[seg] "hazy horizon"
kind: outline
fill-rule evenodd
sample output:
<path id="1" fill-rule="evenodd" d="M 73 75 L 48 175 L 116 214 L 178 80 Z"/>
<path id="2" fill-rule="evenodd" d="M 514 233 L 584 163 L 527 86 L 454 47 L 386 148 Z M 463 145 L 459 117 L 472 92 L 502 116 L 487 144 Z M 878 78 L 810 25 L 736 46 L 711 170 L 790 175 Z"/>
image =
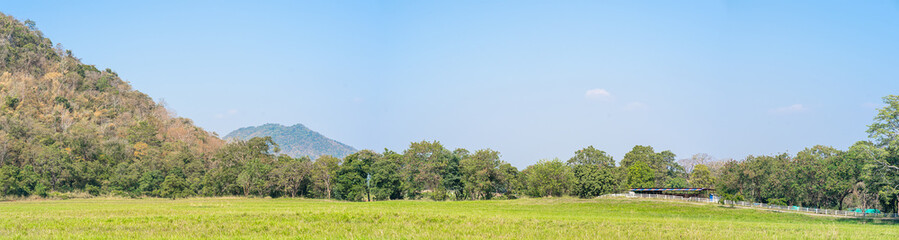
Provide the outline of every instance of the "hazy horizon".
<path id="1" fill-rule="evenodd" d="M 0 3 L 2 11 L 21 20 L 33 19 L 45 36 L 73 51 L 84 63 L 112 69 L 135 88 L 199 125 L 222 136 L 238 128 L 273 123 L 289 126 L 299 123 L 328 137 L 359 149 L 403 151 L 413 141 L 438 140 L 448 148 L 490 148 L 501 152 L 504 160 L 520 168 L 545 158 L 569 159 L 577 149 L 592 145 L 619 159 L 635 145 L 651 145 L 658 151 L 671 150 L 681 159 L 702 152 L 716 157 L 740 159 L 748 155 L 791 153 L 819 144 L 844 149 L 857 141 L 867 140 L 866 130 L 884 96 L 898 92 L 899 59 L 899 9 L 895 1 L 869 2 L 863 5 L 825 2 L 785 3 L 775 1 L 629 2 L 593 2 L 545 4 L 536 2 L 383 2 L 373 3 L 293 2 L 247 3 L 227 2 L 185 3 L 171 1 L 149 3 L 93 2 L 88 3 L 13 1 Z"/>

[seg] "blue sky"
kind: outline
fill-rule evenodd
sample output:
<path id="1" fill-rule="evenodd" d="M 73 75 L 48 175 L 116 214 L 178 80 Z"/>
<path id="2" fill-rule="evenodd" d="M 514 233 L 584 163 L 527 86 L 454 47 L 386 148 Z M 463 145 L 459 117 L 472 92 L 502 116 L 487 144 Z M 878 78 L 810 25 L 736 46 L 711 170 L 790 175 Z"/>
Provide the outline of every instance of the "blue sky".
<path id="1" fill-rule="evenodd" d="M 137 3 L 114 1 L 2 1 L 0 10 L 21 20 L 33 19 L 46 36 L 72 51 L 86 63 L 113 70 L 139 90 L 165 102 L 181 116 L 193 119 L 200 126 L 223 135 L 240 127 L 269 123 L 302 124 L 356 148 L 404 150 L 411 141 L 438 140 L 450 148 L 490 148 L 501 152 L 504 160 L 522 168 L 544 158 L 570 158 L 575 150 L 591 145 L 608 152 L 618 160 L 637 143 L 675 152 L 681 159 L 700 152 L 719 158 L 742 158 L 750 154 L 793 153 L 819 143 L 843 149 L 865 137 L 866 125 L 870 124 L 883 96 L 899 93 L 899 5 L 894 1 L 574 1 L 563 3 L 531 1 L 258 1 L 236 2 L 214 1 Z"/>

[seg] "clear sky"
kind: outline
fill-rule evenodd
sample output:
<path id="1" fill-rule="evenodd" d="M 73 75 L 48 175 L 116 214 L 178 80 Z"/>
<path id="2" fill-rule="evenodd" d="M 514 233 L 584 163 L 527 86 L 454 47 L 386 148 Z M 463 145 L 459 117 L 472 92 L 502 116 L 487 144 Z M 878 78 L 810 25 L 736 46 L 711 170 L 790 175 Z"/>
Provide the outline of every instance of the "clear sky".
<path id="1" fill-rule="evenodd" d="M 0 10 L 21 20 L 32 19 L 47 37 L 71 50 L 86 63 L 113 70 L 139 90 L 165 102 L 181 116 L 193 119 L 197 125 L 222 135 L 241 127 L 268 123 L 303 124 L 330 137 L 361 149 L 405 149 L 411 141 L 438 140 L 449 148 L 489 148 L 500 151 L 504 160 L 522 168 L 544 158 L 569 159 L 577 149 L 592 145 L 613 155 L 617 161 L 635 145 L 650 145 L 659 150 L 671 150 L 682 159 L 696 153 L 708 153 L 717 158 L 743 158 L 747 155 L 792 153 L 817 144 L 844 148 L 863 139 L 883 96 L 899 93 L 899 5 L 894 1 L 640 1 L 436 1 L 190 1 L 88 1 L 7 1 L 0 2 Z"/>

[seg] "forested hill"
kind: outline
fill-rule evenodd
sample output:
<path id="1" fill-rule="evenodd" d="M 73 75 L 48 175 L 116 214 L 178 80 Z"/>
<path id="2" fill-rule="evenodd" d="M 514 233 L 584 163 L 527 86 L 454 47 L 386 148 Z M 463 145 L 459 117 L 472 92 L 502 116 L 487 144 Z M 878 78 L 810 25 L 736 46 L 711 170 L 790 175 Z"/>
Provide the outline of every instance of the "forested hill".
<path id="1" fill-rule="evenodd" d="M 193 124 L 190 119 L 179 118 L 145 94 L 133 89 L 111 69 L 100 70 L 94 66 L 82 63 L 72 52 L 44 37 L 33 21 L 21 22 L 0 12 L 0 166 L 5 180 L 20 181 L 18 185 L 6 184 L 1 190 L 7 194 L 21 194 L 32 189 L 53 189 L 58 190 L 75 189 L 131 191 L 138 187 L 136 179 L 143 172 L 157 171 L 166 172 L 189 168 L 186 164 L 209 155 L 221 147 L 224 141 Z"/>
<path id="2" fill-rule="evenodd" d="M 266 124 L 256 127 L 247 127 L 238 129 L 226 135 L 224 139 L 231 139 L 248 140 L 254 137 L 271 137 L 274 142 L 279 145 L 280 153 L 286 154 L 293 157 L 297 157 L 308 156 L 312 158 L 316 158 L 322 155 L 330 155 L 335 157 L 342 158 L 357 151 L 356 149 L 350 146 L 329 138 L 308 128 L 301 124 L 297 124 L 289 127 L 278 124 Z"/>

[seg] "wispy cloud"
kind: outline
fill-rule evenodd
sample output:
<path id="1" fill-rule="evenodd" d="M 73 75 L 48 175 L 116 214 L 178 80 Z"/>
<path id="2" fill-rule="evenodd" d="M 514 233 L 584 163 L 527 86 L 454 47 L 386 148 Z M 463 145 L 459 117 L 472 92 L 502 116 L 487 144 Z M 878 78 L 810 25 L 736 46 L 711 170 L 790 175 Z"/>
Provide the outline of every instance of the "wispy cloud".
<path id="1" fill-rule="evenodd" d="M 645 103 L 639 102 L 630 102 L 623 107 L 624 110 L 631 111 L 640 111 L 648 109 L 648 107 Z"/>
<path id="2" fill-rule="evenodd" d="M 793 104 L 793 105 L 782 107 L 775 108 L 770 110 L 771 113 L 787 114 L 788 113 L 796 113 L 806 111 L 808 108 L 801 104 Z"/>
<path id="3" fill-rule="evenodd" d="M 609 100 L 613 99 L 611 93 L 604 89 L 600 88 L 595 88 L 597 89 L 591 89 L 586 91 L 585 96 L 585 98 L 590 99 L 605 100 Z"/>

